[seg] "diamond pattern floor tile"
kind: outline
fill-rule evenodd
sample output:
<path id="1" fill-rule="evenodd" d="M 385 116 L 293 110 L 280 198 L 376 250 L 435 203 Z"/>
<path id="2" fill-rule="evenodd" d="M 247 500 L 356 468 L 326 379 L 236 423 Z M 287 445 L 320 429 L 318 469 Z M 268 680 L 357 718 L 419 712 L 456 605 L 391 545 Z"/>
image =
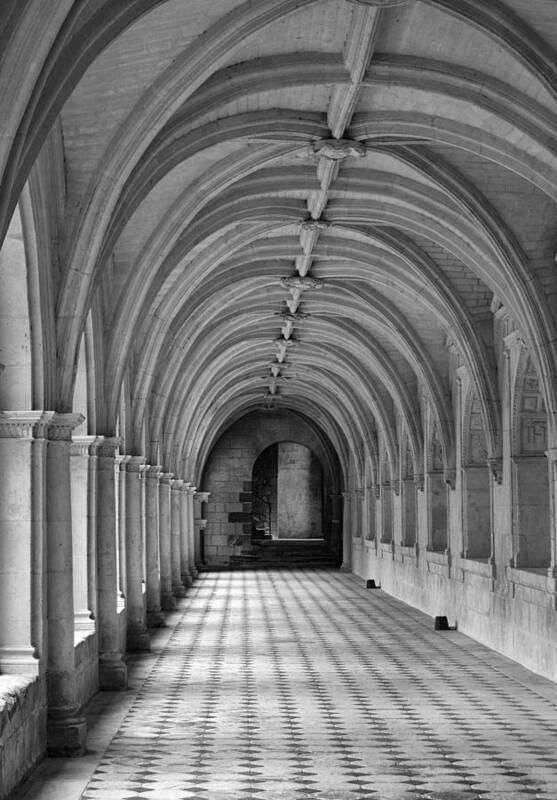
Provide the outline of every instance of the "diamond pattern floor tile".
<path id="1" fill-rule="evenodd" d="M 557 687 L 457 633 L 435 633 L 430 619 L 379 591 L 368 592 L 355 577 L 330 570 L 265 571 L 205 573 L 190 592 L 184 614 L 146 679 L 87 786 L 80 800 L 251 800 L 364 800 L 554 800 L 557 796 Z"/>

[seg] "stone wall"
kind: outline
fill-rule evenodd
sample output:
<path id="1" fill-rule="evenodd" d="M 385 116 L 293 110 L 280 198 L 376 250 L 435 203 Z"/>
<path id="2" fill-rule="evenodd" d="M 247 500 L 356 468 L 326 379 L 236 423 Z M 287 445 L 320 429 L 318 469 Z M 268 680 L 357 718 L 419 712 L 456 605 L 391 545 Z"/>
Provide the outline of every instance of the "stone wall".
<path id="1" fill-rule="evenodd" d="M 44 680 L 12 675 L 1 675 L 0 680 L 0 797 L 7 797 L 23 780 L 44 754 L 46 743 L 46 690 Z"/>
<path id="2" fill-rule="evenodd" d="M 386 592 L 432 616 L 444 616 L 463 633 L 515 660 L 536 672 L 557 682 L 557 616 L 554 609 L 554 597 L 548 589 L 549 581 L 546 570 L 537 572 L 502 567 L 499 578 L 494 579 L 492 567 L 487 561 L 450 557 L 446 554 L 395 545 L 386 546 L 376 542 L 358 538 L 353 540 L 352 556 L 354 573 L 365 579 L 374 579 Z"/>
<path id="3" fill-rule="evenodd" d="M 257 412 L 244 417 L 225 432 L 213 450 L 203 476 L 202 487 L 211 494 L 206 509 L 207 525 L 205 536 L 205 552 L 207 563 L 215 565 L 226 565 L 242 545 L 248 544 L 251 533 L 251 524 L 247 516 L 252 504 L 242 503 L 239 496 L 251 489 L 253 466 L 259 455 L 272 444 L 279 442 L 297 442 L 311 449 L 321 463 L 326 462 L 322 443 L 310 427 L 297 415 L 278 412 Z M 238 522 L 230 521 L 230 514 L 238 516 Z M 243 522 L 241 516 L 242 512 L 247 515 Z"/>

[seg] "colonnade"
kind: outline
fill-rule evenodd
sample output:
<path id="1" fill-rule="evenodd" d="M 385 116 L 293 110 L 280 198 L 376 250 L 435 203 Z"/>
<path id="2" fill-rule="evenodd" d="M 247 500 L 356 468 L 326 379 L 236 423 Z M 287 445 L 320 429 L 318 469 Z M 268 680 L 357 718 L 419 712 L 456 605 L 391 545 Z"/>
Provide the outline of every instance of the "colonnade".
<path id="1" fill-rule="evenodd" d="M 48 751 L 53 754 L 81 754 L 85 748 L 86 725 L 81 708 L 98 688 L 119 690 L 127 687 L 126 652 L 145 651 L 150 647 L 149 628 L 165 625 L 164 611 L 172 610 L 196 578 L 201 564 L 200 532 L 204 525 L 201 510 L 208 493 L 198 493 L 195 486 L 157 465 L 148 464 L 141 455 L 120 454 L 121 439 L 113 437 L 71 435 L 84 419 L 80 414 L 17 411 L 0 413 L 0 460 L 5 478 L 0 484 L 0 503 L 3 532 L 0 565 L 0 674 L 44 679 Z"/>

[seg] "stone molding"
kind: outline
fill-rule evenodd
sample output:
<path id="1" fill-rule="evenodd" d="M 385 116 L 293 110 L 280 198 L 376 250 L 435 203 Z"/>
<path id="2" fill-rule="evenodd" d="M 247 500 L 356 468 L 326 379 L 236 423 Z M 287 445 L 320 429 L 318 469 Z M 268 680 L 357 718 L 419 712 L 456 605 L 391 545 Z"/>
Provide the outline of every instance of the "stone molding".
<path id="1" fill-rule="evenodd" d="M 455 490 L 456 480 L 456 469 L 450 468 L 445 468 L 443 472 L 443 478 L 445 483 L 449 486 L 451 490 Z"/>
<path id="2" fill-rule="evenodd" d="M 211 492 L 203 491 L 197 491 L 196 494 L 197 499 L 202 503 L 208 501 L 209 497 L 211 494 Z"/>
<path id="3" fill-rule="evenodd" d="M 174 473 L 168 472 L 161 472 L 160 477 L 160 482 L 161 484 L 170 485 L 172 484 L 173 480 Z"/>
<path id="4" fill-rule="evenodd" d="M 71 443 L 72 439 L 72 433 L 75 428 L 82 424 L 85 419 L 84 415 L 80 413 L 55 413 L 53 417 L 48 424 L 47 437 L 49 441 L 63 441 Z"/>
<path id="5" fill-rule="evenodd" d="M 495 457 L 487 459 L 487 463 L 490 473 L 492 477 L 498 485 L 501 485 L 503 480 L 503 461 L 502 457 Z"/>
<path id="6" fill-rule="evenodd" d="M 71 449 L 70 450 L 71 456 L 85 456 L 96 457 L 98 454 L 98 449 L 104 438 L 90 435 L 85 435 L 81 436 L 72 437 Z"/>
<path id="7" fill-rule="evenodd" d="M 311 147 L 311 153 L 316 156 L 335 162 L 341 161 L 348 157 L 363 158 L 367 153 L 365 144 L 356 140 L 348 139 L 339 139 L 331 138 L 329 139 L 323 139 L 312 142 Z M 373 5 L 382 4 L 381 0 L 377 0 Z"/>
<path id="8" fill-rule="evenodd" d="M 424 492 L 425 488 L 425 481 L 424 474 L 419 473 L 414 475 L 414 481 L 417 491 Z"/>
<path id="9" fill-rule="evenodd" d="M 186 493 L 187 494 L 192 496 L 196 494 L 197 489 L 192 483 L 188 482 L 184 482 L 183 487 Z"/>
<path id="10" fill-rule="evenodd" d="M 143 456 L 136 456 L 130 455 L 125 463 L 125 468 L 126 472 L 133 473 L 141 473 L 145 465 Z"/>
<path id="11" fill-rule="evenodd" d="M 171 489 L 171 490 L 176 491 L 181 491 L 184 481 L 181 479 L 173 479 L 170 481 Z"/>
<path id="12" fill-rule="evenodd" d="M 143 472 L 146 479 L 152 479 L 159 480 L 161 473 L 162 469 L 162 465 L 145 465 Z"/>
<path id="13" fill-rule="evenodd" d="M 354 4 L 364 6 L 371 7 L 375 7 L 380 9 L 389 7 L 405 5 L 410 1 L 408 0 L 351 0 Z"/>
<path id="14" fill-rule="evenodd" d="M 117 453 L 122 444 L 122 439 L 119 437 L 101 437 L 97 447 L 97 456 L 100 458 L 110 458 L 119 459 L 118 464 L 122 463 L 122 459 L 127 458 L 127 456 L 118 456 Z"/>
<path id="15" fill-rule="evenodd" d="M 2 411 L 0 414 L 0 438 L 31 439 L 44 439 L 47 435 L 47 428 L 55 414 L 51 411 Z"/>
<path id="16" fill-rule="evenodd" d="M 122 454 L 115 457 L 115 463 L 123 473 L 126 471 L 126 465 L 132 456 L 126 455 L 126 454 Z"/>

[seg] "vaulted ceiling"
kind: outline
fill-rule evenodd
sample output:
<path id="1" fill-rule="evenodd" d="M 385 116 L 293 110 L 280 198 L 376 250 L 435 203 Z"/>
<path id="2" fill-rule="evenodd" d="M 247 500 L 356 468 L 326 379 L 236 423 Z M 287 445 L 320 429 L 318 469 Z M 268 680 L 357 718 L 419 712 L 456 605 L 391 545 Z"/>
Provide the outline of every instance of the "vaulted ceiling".
<path id="1" fill-rule="evenodd" d="M 129 436 L 135 449 L 153 447 L 152 461 L 165 457 L 199 470 L 220 431 L 243 413 L 264 407 L 292 409 L 319 423 L 339 449 L 372 447 L 378 430 L 391 451 L 402 429 L 416 458 L 423 446 L 424 402 L 431 408 L 447 462 L 455 450 L 450 365 L 454 351 L 473 377 L 491 452 L 498 450 L 499 401 L 492 316 L 502 303 L 531 346 L 548 398 L 556 394 L 555 277 L 557 170 L 557 10 L 554 0 L 273 0 L 58 0 L 9 0 L 3 13 L 0 115 L 5 121 L 0 153 L 3 175 L 0 220 L 4 232 L 27 180 L 40 213 L 56 312 L 54 402 L 61 410 L 71 407 L 80 342 L 88 317 L 96 332 L 97 432 L 111 432 L 122 409 L 122 386 L 130 397 Z"/>

